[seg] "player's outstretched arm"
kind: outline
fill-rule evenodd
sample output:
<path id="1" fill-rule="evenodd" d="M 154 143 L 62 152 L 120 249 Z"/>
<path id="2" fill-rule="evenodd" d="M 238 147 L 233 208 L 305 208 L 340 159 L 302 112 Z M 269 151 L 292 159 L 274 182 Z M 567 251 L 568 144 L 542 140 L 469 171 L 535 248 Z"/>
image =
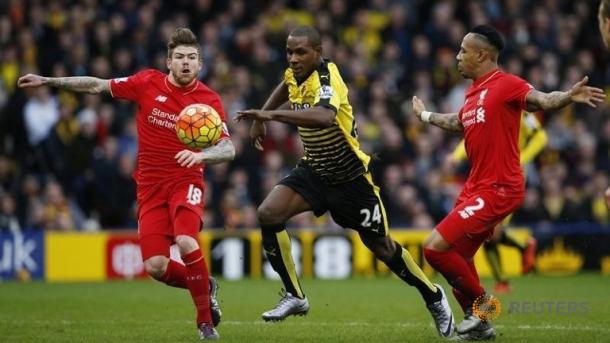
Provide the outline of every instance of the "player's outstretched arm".
<path id="1" fill-rule="evenodd" d="M 424 102 L 415 96 L 412 99 L 413 109 L 414 113 L 421 121 L 428 122 L 434 125 L 446 130 L 459 132 L 463 131 L 463 127 L 458 117 L 458 113 L 440 113 L 427 111 L 426 112 Z"/>
<path id="2" fill-rule="evenodd" d="M 23 88 L 30 88 L 44 86 L 56 87 L 65 89 L 76 92 L 80 92 L 96 94 L 103 92 L 109 92 L 109 84 L 110 80 L 87 76 L 63 77 L 54 78 L 52 77 L 48 77 L 32 74 L 28 74 L 18 79 L 18 87 Z"/>
<path id="3" fill-rule="evenodd" d="M 549 93 L 540 92 L 534 89 L 526 95 L 527 111 L 552 110 L 560 108 L 572 103 L 583 103 L 596 108 L 596 104 L 603 102 L 606 97 L 602 89 L 594 87 L 587 86 L 588 76 L 585 76 L 582 80 L 578 82 L 568 91 L 556 91 Z"/>
<path id="4" fill-rule="evenodd" d="M 236 120 L 239 121 L 247 119 L 251 119 L 265 122 L 266 121 L 275 121 L 307 128 L 325 128 L 329 127 L 334 123 L 335 113 L 333 110 L 322 106 L 315 106 L 312 108 L 296 111 L 292 110 L 275 110 L 269 111 L 252 109 L 239 111 Z"/>
<path id="5" fill-rule="evenodd" d="M 203 163 L 208 164 L 213 164 L 231 161 L 234 159 L 235 153 L 235 149 L 231 140 L 227 138 L 220 141 L 216 144 L 210 147 L 206 148 L 199 152 L 194 152 L 187 149 L 178 152 L 175 156 L 177 163 L 184 167 L 190 168 L 194 165 Z"/>

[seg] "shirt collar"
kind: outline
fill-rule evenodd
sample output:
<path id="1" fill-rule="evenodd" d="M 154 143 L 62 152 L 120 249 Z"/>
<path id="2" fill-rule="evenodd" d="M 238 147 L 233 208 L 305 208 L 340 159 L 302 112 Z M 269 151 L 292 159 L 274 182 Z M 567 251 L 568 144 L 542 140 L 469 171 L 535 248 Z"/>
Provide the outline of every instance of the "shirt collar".
<path id="1" fill-rule="evenodd" d="M 498 74 L 500 73 L 500 72 L 499 68 L 494 68 L 494 69 L 476 79 L 473 83 L 472 86 L 474 87 L 478 87 L 482 85 L 487 82 Z"/>
<path id="2" fill-rule="evenodd" d="M 168 89 L 173 92 L 178 92 L 182 94 L 187 94 L 197 89 L 199 84 L 199 83 L 196 77 L 190 84 L 183 87 L 181 87 L 177 86 L 170 82 L 168 74 L 165 78 L 165 84 Z"/>

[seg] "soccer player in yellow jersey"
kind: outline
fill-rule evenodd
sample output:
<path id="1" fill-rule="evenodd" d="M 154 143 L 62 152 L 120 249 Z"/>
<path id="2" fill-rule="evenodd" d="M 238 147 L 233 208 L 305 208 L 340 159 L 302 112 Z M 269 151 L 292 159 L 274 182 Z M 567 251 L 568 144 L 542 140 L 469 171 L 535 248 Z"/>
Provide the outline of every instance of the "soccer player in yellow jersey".
<path id="1" fill-rule="evenodd" d="M 252 119 L 251 138 L 255 146 L 262 150 L 261 142 L 266 133 L 265 121 L 276 121 L 297 126 L 306 154 L 296 167 L 274 187 L 258 208 L 258 217 L 262 231 L 263 248 L 270 263 L 281 278 L 286 290 L 278 304 L 272 309 L 262 314 L 262 318 L 267 321 L 280 321 L 291 315 L 302 315 L 308 312 L 309 304 L 299 282 L 291 254 L 291 244 L 285 225 L 288 219 L 299 213 L 310 211 L 319 216 L 329 211 L 334 220 L 343 227 L 355 229 L 365 245 L 399 277 L 420 292 L 435 322 L 439 334 L 446 337 L 452 334 L 454 327 L 453 316 L 445 294 L 441 287 L 430 282 L 406 250 L 389 236 L 386 213 L 379 194 L 379 189 L 373 182 L 368 166 L 370 157 L 360 150 L 355 120 L 348 98 L 348 90 L 335 64 L 321 57 L 322 50 L 319 33 L 313 27 L 306 26 L 293 29 L 287 39 L 286 52 L 289 65 L 284 74 L 283 80 L 272 93 L 261 110 L 246 110 L 238 112 L 237 120 Z"/>
<path id="2" fill-rule="evenodd" d="M 514 247 L 520 250 L 522 254 L 522 273 L 529 273 L 534 267 L 536 248 L 537 244 L 536 240 L 532 237 L 527 242 L 523 242 L 516 238 L 506 227 L 510 222 L 512 215 L 510 215 L 495 228 L 494 236 L 484 244 L 485 252 L 491 267 L 496 284 L 494 288 L 494 293 L 507 293 L 511 291 L 510 284 L 503 274 L 501 266 L 501 261 L 498 249 L 498 244 L 503 244 Z M 519 136 L 520 160 L 521 165 L 524 166 L 530 162 L 543 150 L 547 143 L 548 139 L 547 134 L 534 114 L 527 112 L 523 112 L 521 120 Z M 466 160 L 466 152 L 463 139 L 457 146 L 450 157 L 453 163 Z"/>

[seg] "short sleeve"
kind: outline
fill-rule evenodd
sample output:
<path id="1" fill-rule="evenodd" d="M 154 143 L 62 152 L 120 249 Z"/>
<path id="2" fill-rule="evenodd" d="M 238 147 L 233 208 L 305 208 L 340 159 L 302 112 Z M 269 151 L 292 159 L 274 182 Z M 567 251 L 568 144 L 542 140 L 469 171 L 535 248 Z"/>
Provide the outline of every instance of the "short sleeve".
<path id="1" fill-rule="evenodd" d="M 154 71 L 152 70 L 144 70 L 130 76 L 126 77 L 115 78 L 110 80 L 110 90 L 111 94 L 114 98 L 127 99 L 125 100 L 137 101 L 143 85 Z"/>
<path id="2" fill-rule="evenodd" d="M 216 94 L 212 99 L 209 104 L 212 108 L 214 108 L 219 115 L 222 122 L 223 128 L 219 141 L 226 138 L 230 138 L 230 133 L 229 135 L 228 127 L 226 121 L 226 116 L 222 102 L 220 97 Z"/>
<path id="3" fill-rule="evenodd" d="M 526 97 L 529 92 L 535 88 L 526 81 L 514 75 L 509 74 L 506 79 L 507 80 L 502 80 L 503 94 L 506 94 L 506 103 L 519 108 L 525 110 L 527 106 L 526 101 Z"/>
<path id="4" fill-rule="evenodd" d="M 320 88 L 315 96 L 314 106 L 320 106 L 332 109 L 335 114 L 341 105 L 341 94 L 346 91 L 346 87 L 336 69 L 329 69 L 327 63 L 324 63 L 318 71 L 319 75 Z"/>

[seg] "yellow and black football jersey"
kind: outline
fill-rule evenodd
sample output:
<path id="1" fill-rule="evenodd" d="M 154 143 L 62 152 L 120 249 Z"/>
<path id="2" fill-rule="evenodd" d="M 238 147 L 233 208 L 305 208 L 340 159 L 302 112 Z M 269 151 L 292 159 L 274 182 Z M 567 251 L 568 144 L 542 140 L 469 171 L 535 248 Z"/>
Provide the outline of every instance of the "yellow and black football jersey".
<path id="1" fill-rule="evenodd" d="M 299 84 L 295 78 L 291 69 L 286 69 L 284 76 L 284 81 L 288 88 L 290 105 L 293 110 L 307 109 L 316 106 L 324 106 L 334 111 L 336 116 L 333 124 L 327 128 L 311 128 L 297 127 L 304 146 L 305 154 L 303 161 L 317 172 L 324 181 L 333 184 L 349 181 L 367 172 L 370 157 L 360 150 L 360 145 L 357 139 L 357 129 L 351 106 L 348 101 L 348 90 L 339 73 L 337 66 L 328 60 L 324 60 L 318 69 L 311 74 L 308 78 Z"/>

